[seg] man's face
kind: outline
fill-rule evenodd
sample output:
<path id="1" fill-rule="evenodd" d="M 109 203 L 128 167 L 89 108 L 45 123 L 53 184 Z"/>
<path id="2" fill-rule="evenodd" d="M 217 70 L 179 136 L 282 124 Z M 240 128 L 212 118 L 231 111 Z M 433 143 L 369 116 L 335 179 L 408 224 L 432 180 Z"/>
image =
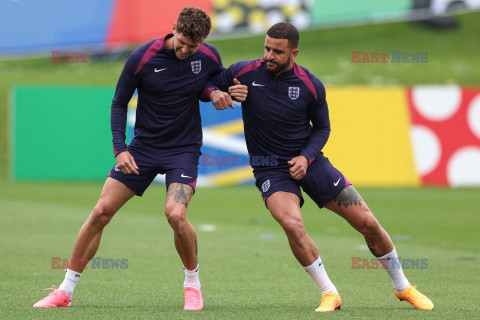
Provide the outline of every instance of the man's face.
<path id="1" fill-rule="evenodd" d="M 288 44 L 288 39 L 276 39 L 272 38 L 267 35 L 265 41 L 264 54 L 264 58 L 266 62 L 267 70 L 278 75 L 293 66 L 294 59 L 298 53 L 298 49 L 291 49 Z"/>
<path id="2" fill-rule="evenodd" d="M 174 30 L 173 37 L 173 48 L 176 55 L 179 60 L 184 60 L 188 58 L 189 56 L 193 55 L 201 44 L 202 43 L 195 43 L 189 38 L 178 32 Z"/>

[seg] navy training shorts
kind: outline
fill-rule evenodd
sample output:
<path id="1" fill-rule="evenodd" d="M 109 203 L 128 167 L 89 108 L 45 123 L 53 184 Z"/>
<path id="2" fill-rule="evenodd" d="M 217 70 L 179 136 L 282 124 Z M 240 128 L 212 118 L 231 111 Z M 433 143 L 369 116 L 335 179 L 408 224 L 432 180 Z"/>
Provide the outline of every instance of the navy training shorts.
<path id="1" fill-rule="evenodd" d="M 301 201 L 299 206 L 303 206 L 304 200 L 300 188 L 321 208 L 341 192 L 347 186 L 352 183 L 338 170 L 333 166 L 327 158 L 322 155 L 317 158 L 308 166 L 306 175 L 301 180 L 294 180 L 289 171 L 290 166 L 273 167 L 269 168 L 263 168 L 259 170 L 254 170 L 254 174 L 257 188 L 261 191 L 264 201 L 275 192 L 281 191 L 293 193 L 299 196 Z"/>
<path id="2" fill-rule="evenodd" d="M 179 183 L 191 185 L 195 191 L 197 177 L 200 152 L 186 152 L 182 150 L 161 150 L 144 146 L 129 146 L 128 150 L 133 157 L 139 169 L 139 175 L 131 174 L 123 174 L 118 168 L 116 164 L 108 176 L 117 180 L 123 183 L 127 186 L 135 191 L 137 196 L 142 196 L 144 192 L 158 174 L 166 174 L 166 185 L 167 191 L 170 183 Z"/>

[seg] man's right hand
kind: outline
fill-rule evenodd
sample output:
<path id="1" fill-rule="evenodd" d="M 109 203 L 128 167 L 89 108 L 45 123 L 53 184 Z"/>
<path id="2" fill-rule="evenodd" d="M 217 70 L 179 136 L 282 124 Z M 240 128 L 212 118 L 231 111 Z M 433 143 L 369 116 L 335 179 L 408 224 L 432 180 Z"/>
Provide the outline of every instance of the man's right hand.
<path id="1" fill-rule="evenodd" d="M 234 108 L 234 104 L 232 99 L 228 93 L 222 91 L 217 89 L 217 90 L 212 91 L 210 98 L 212 102 L 212 103 L 217 110 L 222 110 L 226 109 L 230 106 L 233 110 Z"/>
<path id="2" fill-rule="evenodd" d="M 125 174 L 132 174 L 139 175 L 138 168 L 133 157 L 128 151 L 124 151 L 124 152 L 119 153 L 116 157 L 117 166 L 120 171 Z"/>

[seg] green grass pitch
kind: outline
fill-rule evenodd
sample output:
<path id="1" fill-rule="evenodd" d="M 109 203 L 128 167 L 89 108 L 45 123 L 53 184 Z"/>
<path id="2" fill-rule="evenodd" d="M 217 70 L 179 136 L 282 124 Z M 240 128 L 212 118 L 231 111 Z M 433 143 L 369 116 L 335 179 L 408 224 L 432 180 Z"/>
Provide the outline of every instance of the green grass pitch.
<path id="1" fill-rule="evenodd" d="M 2 248 L 0 252 L 0 318 L 59 318 L 254 319 L 297 319 L 330 318 L 379 319 L 437 318 L 468 319 L 478 317 L 480 243 L 478 234 L 480 198 L 478 189 L 359 189 L 362 195 L 392 238 L 401 257 L 413 259 L 428 259 L 428 269 L 405 270 L 407 278 L 432 299 L 436 307 L 433 311 L 418 311 L 405 302 L 400 302 L 394 297 L 391 281 L 383 270 L 352 269 L 352 257 L 373 258 L 364 248 L 363 238 L 339 217 L 325 209 L 320 210 L 308 199 L 303 209 L 307 231 L 317 244 L 330 276 L 338 288 L 343 300 L 342 310 L 331 314 L 317 314 L 314 310 L 320 302 L 320 292 L 292 255 L 283 232 L 264 207 L 259 193 L 254 186 L 198 189 L 189 209 L 189 219 L 197 230 L 199 245 L 199 261 L 205 309 L 199 312 L 185 312 L 181 310 L 183 303 L 183 270 L 173 244 L 173 234 L 163 214 L 165 186 L 152 186 L 141 199 L 137 197 L 120 210 L 105 230 L 97 257 L 112 259 L 128 259 L 128 269 L 88 269 L 77 286 L 71 308 L 33 309 L 31 305 L 48 293 L 40 289 L 60 284 L 65 272 L 51 269 L 51 257 L 69 258 L 78 230 L 97 201 L 102 182 L 82 184 L 0 183 L 0 206 L 2 213 L 0 232 Z M 215 231 L 201 231 L 201 225 L 215 225 Z"/>

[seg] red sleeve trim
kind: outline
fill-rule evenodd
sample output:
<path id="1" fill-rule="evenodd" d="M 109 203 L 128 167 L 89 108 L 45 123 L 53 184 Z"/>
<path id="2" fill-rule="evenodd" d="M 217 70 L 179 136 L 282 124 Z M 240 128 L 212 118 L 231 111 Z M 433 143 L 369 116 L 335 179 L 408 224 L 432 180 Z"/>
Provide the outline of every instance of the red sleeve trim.
<path id="1" fill-rule="evenodd" d="M 318 99 L 317 93 L 313 84 L 307 74 L 301 67 L 296 64 L 294 66 L 294 71 L 297 76 L 304 82 L 307 87 L 312 93 L 314 96 L 317 101 Z"/>
<path id="2" fill-rule="evenodd" d="M 164 37 L 155 41 L 147 50 L 136 69 L 135 74 L 136 75 L 143 67 L 157 52 L 161 50 L 164 44 L 165 37 Z"/>
<path id="3" fill-rule="evenodd" d="M 217 57 L 213 51 L 208 48 L 204 45 L 200 45 L 198 49 L 198 50 L 202 52 L 208 56 L 212 59 L 217 63 L 219 63 L 219 61 Z"/>
<path id="4" fill-rule="evenodd" d="M 261 66 L 264 61 L 264 59 L 262 59 L 258 61 L 254 61 L 254 62 L 249 64 L 240 70 L 235 76 L 235 78 L 236 78 L 248 72 L 256 69 Z"/>
<path id="5" fill-rule="evenodd" d="M 202 94 L 201 97 L 206 98 L 208 98 L 209 100 L 211 93 L 216 89 L 214 88 L 210 88 L 206 89 Z"/>

